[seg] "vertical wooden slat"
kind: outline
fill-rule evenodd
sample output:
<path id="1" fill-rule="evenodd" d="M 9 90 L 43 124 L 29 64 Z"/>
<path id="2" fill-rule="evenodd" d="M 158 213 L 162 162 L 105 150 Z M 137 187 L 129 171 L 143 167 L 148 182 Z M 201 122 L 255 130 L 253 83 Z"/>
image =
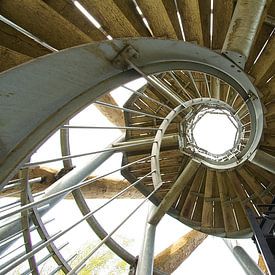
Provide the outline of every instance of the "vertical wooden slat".
<path id="1" fill-rule="evenodd" d="M 143 22 L 141 17 L 138 13 L 135 6 L 134 2 L 131 0 L 113 0 L 114 2 L 118 7 L 124 15 L 130 22 L 139 34 L 140 36 L 144 37 L 151 36 L 151 35 L 146 27 Z"/>
<path id="2" fill-rule="evenodd" d="M 220 198 L 219 190 L 218 185 L 217 179 L 217 175 L 216 175 L 213 187 L 213 197 L 215 198 L 214 203 L 214 227 L 216 228 L 220 228 L 220 229 L 224 228 L 224 222 L 222 208 L 221 204 L 221 200 L 219 199 L 218 201 L 218 198 Z"/>
<path id="3" fill-rule="evenodd" d="M 212 49 L 216 50 L 217 49 L 221 49 L 223 45 L 229 26 L 233 12 L 233 0 L 226 0 L 220 1 L 218 0 L 214 1 L 213 10 L 213 32 L 212 45 Z"/>
<path id="4" fill-rule="evenodd" d="M 246 212 L 246 207 L 248 207 L 255 211 L 253 206 L 249 200 L 248 201 L 248 197 L 245 191 L 239 176 L 235 171 L 230 171 L 228 172 L 227 173 L 228 177 L 232 185 L 234 190 L 240 201 L 243 208 L 244 212 Z"/>
<path id="5" fill-rule="evenodd" d="M 162 0 L 164 6 L 165 6 L 167 13 L 175 31 L 178 38 L 178 39 L 182 39 L 182 36 L 180 26 L 177 15 L 177 12 L 175 4 L 173 0 L 169 1 L 165 0 Z"/>
<path id="6" fill-rule="evenodd" d="M 1 14 L 16 24 L 25 29 L 40 39 L 56 49 L 62 49 L 85 43 L 90 42 L 91 38 L 89 37 L 51 8 L 47 4 L 40 0 L 33 1 L 31 0 L 16 0 L 12 1 L 8 0 L 4 0 L 0 2 Z"/>
<path id="7" fill-rule="evenodd" d="M 36 57 L 50 53 L 51 51 L 41 45 L 25 35 L 21 33 L 15 29 L 4 23 L 0 21 L 0 42 L 1 46 L 3 46 L 19 53 L 33 57 Z"/>
<path id="8" fill-rule="evenodd" d="M 255 177 L 248 173 L 246 169 L 244 168 L 240 168 L 239 170 L 238 168 L 238 173 L 246 182 L 251 188 L 260 198 L 264 203 L 271 203 L 272 199 L 272 197 L 268 194 L 267 193 L 264 197 L 263 194 L 264 188 L 259 184 L 255 178 Z"/>
<path id="9" fill-rule="evenodd" d="M 274 99 L 275 93 L 275 78 L 274 76 L 271 80 L 262 87 L 261 91 L 263 95 L 263 100 L 265 104 L 272 101 Z"/>
<path id="10" fill-rule="evenodd" d="M 203 36 L 204 46 L 208 48 L 210 48 L 210 22 L 211 4 L 211 0 L 202 0 L 204 1 L 199 1 L 200 15 L 201 19 L 201 23 Z"/>
<path id="11" fill-rule="evenodd" d="M 267 24 L 263 24 L 263 25 L 258 34 L 255 40 L 255 43 L 247 60 L 245 66 L 245 71 L 247 71 L 248 72 L 251 68 L 255 60 L 263 47 L 265 43 L 269 37 L 273 29 L 273 27 Z"/>
<path id="12" fill-rule="evenodd" d="M 91 1 L 85 0 L 80 1 L 86 9 L 95 17 L 102 26 L 105 31 L 113 37 L 126 37 L 139 36 L 138 31 L 134 28 L 130 22 L 121 11 L 115 3 L 111 0 L 95 0 Z"/>
<path id="13" fill-rule="evenodd" d="M 265 48 L 259 58 L 257 62 L 253 65 L 251 69 L 250 74 L 253 78 L 255 78 L 254 84 L 260 87 L 264 85 L 265 83 L 269 78 L 270 77 L 274 75 L 275 71 L 275 33 L 274 31 L 268 42 Z"/>
<path id="14" fill-rule="evenodd" d="M 76 7 L 71 1 L 63 0 L 43 0 L 43 1 L 67 20 L 73 24 L 87 35 L 94 41 L 98 41 L 106 39 L 105 35 L 90 22 Z"/>
<path id="15" fill-rule="evenodd" d="M 204 200 L 202 214 L 202 227 L 208 228 L 212 228 L 213 226 L 213 218 L 214 220 L 213 213 L 213 199 L 212 201 L 213 195 L 213 185 L 215 181 L 216 174 L 215 171 L 210 170 L 208 169 L 207 171 L 205 187 L 204 194 Z"/>
<path id="16" fill-rule="evenodd" d="M 191 186 L 188 194 L 185 201 L 184 202 L 183 206 L 180 211 L 180 215 L 184 217 L 185 218 L 190 219 L 193 212 L 194 207 L 196 199 L 197 199 L 197 195 L 196 195 L 199 191 L 201 184 L 202 186 L 202 181 L 204 181 L 205 177 L 205 173 L 206 169 L 204 167 L 200 167 L 194 178 L 193 182 Z"/>
<path id="17" fill-rule="evenodd" d="M 0 57 L 1 55 L 0 62 L 0 72 L 4 71 L 18 65 L 27 61 L 31 60 L 32 58 L 26 55 L 19 53 L 7 48 L 0 46 Z M 8 94 L 7 92 L 7 96 L 9 96 Z"/>
<path id="18" fill-rule="evenodd" d="M 237 231 L 237 227 L 234 216 L 231 203 L 230 202 L 231 197 L 230 196 L 228 185 L 229 183 L 224 180 L 226 180 L 225 175 L 225 173 L 219 172 L 217 172 L 217 176 L 218 182 L 219 192 L 221 200 L 221 205 L 223 213 L 225 229 L 226 233 Z"/>
<path id="19" fill-rule="evenodd" d="M 150 27 L 151 28 L 154 35 L 154 36 L 158 37 L 167 38 L 171 38 L 175 39 L 177 38 L 176 33 L 170 20 L 167 12 L 163 4 L 162 0 L 138 0 L 137 2 L 145 17 L 149 23 Z"/>
<path id="20" fill-rule="evenodd" d="M 232 199 L 233 200 L 231 205 L 232 205 L 233 208 L 235 213 L 235 218 L 238 225 L 238 229 L 240 230 L 244 230 L 245 229 L 250 228 L 250 226 L 246 215 L 246 211 L 244 210 L 238 197 L 232 184 L 227 184 L 229 195 Z M 224 177 L 225 177 L 227 183 L 229 183 L 230 182 L 228 176 L 228 174 L 224 173 Z"/>
<path id="21" fill-rule="evenodd" d="M 196 204 L 192 217 L 192 221 L 196 222 L 201 224 L 202 222 L 202 217 L 204 201 L 204 193 L 206 181 L 206 177 L 207 175 L 205 171 L 205 175 L 200 187 L 198 191 Z"/>
<path id="22" fill-rule="evenodd" d="M 182 17 L 184 33 L 185 33 L 186 41 L 190 41 L 195 42 L 200 45 L 203 45 L 203 37 L 201 21 L 199 4 L 198 0 L 191 0 L 193 1 L 185 0 L 178 0 L 178 8 L 180 13 Z"/>

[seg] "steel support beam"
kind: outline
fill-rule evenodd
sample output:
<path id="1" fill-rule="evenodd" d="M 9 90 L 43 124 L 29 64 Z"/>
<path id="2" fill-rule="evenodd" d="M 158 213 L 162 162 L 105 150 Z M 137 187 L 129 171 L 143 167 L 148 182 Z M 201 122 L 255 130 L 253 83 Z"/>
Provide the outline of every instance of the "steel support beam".
<path id="1" fill-rule="evenodd" d="M 258 149 L 259 150 L 256 150 L 250 159 L 251 162 L 268 171 L 274 174 L 275 174 L 275 157 L 263 151 Z"/>
<path id="2" fill-rule="evenodd" d="M 150 224 L 154 225 L 158 224 L 161 219 L 170 208 L 182 191 L 187 184 L 192 178 L 196 172 L 200 165 L 200 162 L 197 161 L 192 159 L 187 165 L 185 169 L 182 172 L 166 195 L 162 200 L 158 206 L 158 207 L 153 209 L 148 221 Z"/>
<path id="3" fill-rule="evenodd" d="M 71 187 L 79 183 L 89 175 L 110 157 L 111 157 L 114 151 L 109 151 L 100 154 L 96 157 L 91 160 L 84 165 L 76 168 L 57 181 L 55 183 L 45 190 L 45 194 L 42 198 L 49 196 L 66 188 Z M 15 221 L 0 229 L 0 240 L 4 239 L 8 237 L 13 234 L 17 233 L 18 231 L 22 230 L 20 219 L 19 221 L 20 214 L 15 215 L 16 219 Z M 65 194 L 51 200 L 47 206 L 42 208 L 39 212 L 41 216 L 48 212 L 50 209 L 66 196 Z M 0 254 L 4 252 L 13 242 L 11 242 L 6 246 L 1 246 Z M 125 139 L 122 137 L 115 142 L 121 142 Z M 8 219 L 4 221 L 7 221 L 11 219 Z"/>
<path id="4" fill-rule="evenodd" d="M 247 275 L 264 275 L 258 266 L 248 254 L 242 247 L 238 245 L 234 246 L 231 241 L 227 239 L 223 239 L 225 243 L 232 253 L 243 269 Z"/>
<path id="5" fill-rule="evenodd" d="M 154 257 L 154 247 L 155 239 L 156 225 L 153 225 L 148 222 L 152 211 L 154 211 L 156 207 L 155 205 L 152 205 L 149 211 L 148 215 L 144 234 L 144 238 L 140 255 L 138 261 L 136 275 L 153 275 Z"/>
<path id="6" fill-rule="evenodd" d="M 227 52 L 233 52 L 237 53 L 241 55 L 239 60 L 237 63 L 238 65 L 243 63 L 242 57 L 245 61 L 248 57 L 251 49 L 253 45 L 254 40 L 263 15 L 267 0 L 238 0 L 231 21 L 225 40 L 222 50 L 223 53 L 227 54 Z"/>

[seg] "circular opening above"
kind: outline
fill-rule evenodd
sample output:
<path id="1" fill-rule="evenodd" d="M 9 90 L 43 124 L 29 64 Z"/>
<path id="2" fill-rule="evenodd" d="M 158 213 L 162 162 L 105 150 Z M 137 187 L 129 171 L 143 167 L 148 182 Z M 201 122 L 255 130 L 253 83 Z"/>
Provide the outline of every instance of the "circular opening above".
<path id="1" fill-rule="evenodd" d="M 237 133 L 237 123 L 228 111 L 224 110 L 220 111 L 214 110 L 209 110 L 206 112 L 198 113 L 195 119 L 194 124 L 193 133 L 194 141 L 198 147 L 214 155 L 220 155 L 225 153 L 230 150 L 234 147 L 236 143 Z"/>

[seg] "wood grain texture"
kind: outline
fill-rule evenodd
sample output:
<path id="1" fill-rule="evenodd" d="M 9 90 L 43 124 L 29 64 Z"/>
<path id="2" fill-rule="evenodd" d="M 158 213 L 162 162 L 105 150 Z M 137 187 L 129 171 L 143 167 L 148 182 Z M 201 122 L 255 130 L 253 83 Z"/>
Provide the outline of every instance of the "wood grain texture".
<path id="1" fill-rule="evenodd" d="M 163 4 L 162 0 L 138 0 L 137 2 L 139 6 L 145 17 L 149 23 L 151 29 L 155 37 L 168 38 L 175 39 L 177 38 L 176 33 L 170 20 L 167 12 L 164 5 Z"/>
<path id="2" fill-rule="evenodd" d="M 186 41 L 190 41 L 195 42 L 200 45 L 203 45 L 203 37 L 201 20 L 200 16 L 199 1 L 197 0 L 191 0 L 193 1 L 185 0 L 179 0 L 178 5 L 179 11 L 182 17 L 184 33 L 185 33 Z"/>
<path id="3" fill-rule="evenodd" d="M 8 0 L 4 0 L 0 2 L 1 14 L 16 24 L 20 26 L 51 46 L 59 50 L 62 49 L 90 42 L 91 38 L 78 29 L 77 27 L 68 21 L 58 13 L 41 0 L 16 0 L 12 1 Z"/>
<path id="4" fill-rule="evenodd" d="M 17 52 L 7 48 L 0 46 L 0 57 L 1 55 L 0 62 L 0 72 L 7 70 L 23 63 L 28 61 L 32 59 L 32 58 L 28 56 Z"/>
<path id="5" fill-rule="evenodd" d="M 96 41 L 105 40 L 106 38 L 103 33 L 92 24 L 77 8 L 70 0 L 43 0 L 44 2 L 58 13 L 67 20 L 74 25 L 84 33 L 89 36 L 91 40 Z"/>
<path id="6" fill-rule="evenodd" d="M 25 35 L 15 29 L 4 23 L 0 21 L 0 42 L 1 46 L 3 46 L 19 53 L 32 57 L 38 57 L 46 54 L 51 53 L 51 51 L 41 45 Z"/>
<path id="7" fill-rule="evenodd" d="M 104 30 L 114 38 L 121 37 L 128 37 L 139 36 L 138 32 L 131 23 L 121 11 L 114 1 L 110 0 L 96 0 L 90 1 L 84 0 L 81 2 L 85 8 L 91 13 L 102 26 Z"/>

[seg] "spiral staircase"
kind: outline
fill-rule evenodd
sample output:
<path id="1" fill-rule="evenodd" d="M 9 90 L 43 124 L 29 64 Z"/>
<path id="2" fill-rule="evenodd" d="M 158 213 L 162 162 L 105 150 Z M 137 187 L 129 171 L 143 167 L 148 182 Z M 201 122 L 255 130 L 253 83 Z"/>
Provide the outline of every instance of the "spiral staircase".
<path id="1" fill-rule="evenodd" d="M 53 258 L 57 266 L 52 275 L 60 270 L 67 274 L 77 274 L 97 249 L 104 244 L 132 266 L 135 274 L 165 274 L 160 270 L 154 269 L 153 262 L 155 228 L 166 212 L 180 222 L 204 233 L 224 238 L 248 238 L 253 235 L 270 273 L 275 272 L 273 251 L 274 231 L 275 154 L 274 131 L 274 33 L 275 1 L 262 0 L 192 1 L 178 0 L 126 1 L 116 0 L 100 1 L 38 0 L 5 1 L 0 1 L 1 72 L 0 79 L 0 180 L 3 198 L 9 189 L 19 190 L 20 199 L 11 205 L 2 205 L 0 232 L 1 239 L 0 250 L 2 255 L 16 238 L 24 238 L 25 251 L 0 264 L 0 274 L 6 274 L 26 261 L 30 267 L 24 274 L 39 274 L 39 262 L 35 256 L 41 249 L 48 248 L 49 258 Z M 131 188 L 135 188 L 145 197 L 141 204 L 123 220 L 114 231 L 107 233 L 93 215 L 103 207 L 95 210 L 90 209 L 81 188 L 88 186 L 116 171 L 120 171 L 130 184 L 107 201 L 107 205 Z M 196 125 L 208 114 L 225 115 L 235 128 L 235 138 L 232 147 L 221 153 L 212 153 L 199 146 L 194 136 Z M 73 268 L 54 241 L 82 222 L 87 222 L 102 241 L 85 258 Z M 117 243 L 111 236 L 147 201 L 151 201 L 153 205 L 147 220 L 143 248 L 138 259 Z M 74 155 L 70 153 L 69 135 L 72 128 L 100 129 L 119 129 L 123 131 L 122 137 L 105 148 Z M 45 213 L 71 192 L 84 218 L 63 231 L 51 236 L 42 218 Z M 56 182 L 42 192 L 35 194 L 31 186 L 42 179 L 32 177 L 31 168 L 60 160 L 64 167 Z M 69 121 L 86 107 L 92 104 L 101 110 L 115 126 L 70 125 Z M 60 130 L 62 157 L 33 162 L 29 158 L 56 130 Z M 92 178 L 86 178 L 116 152 L 123 153 L 121 168 Z M 113 99 L 110 92 L 119 86 L 133 94 L 123 106 L 118 106 Z M 126 83 L 141 77 L 146 80 L 146 84 L 138 90 L 129 88 Z M 86 165 L 73 168 L 73 159 L 92 156 Z M 38 231 L 41 241 L 32 245 L 32 231 Z M 83 6 L 89 13 L 83 14 Z"/>

